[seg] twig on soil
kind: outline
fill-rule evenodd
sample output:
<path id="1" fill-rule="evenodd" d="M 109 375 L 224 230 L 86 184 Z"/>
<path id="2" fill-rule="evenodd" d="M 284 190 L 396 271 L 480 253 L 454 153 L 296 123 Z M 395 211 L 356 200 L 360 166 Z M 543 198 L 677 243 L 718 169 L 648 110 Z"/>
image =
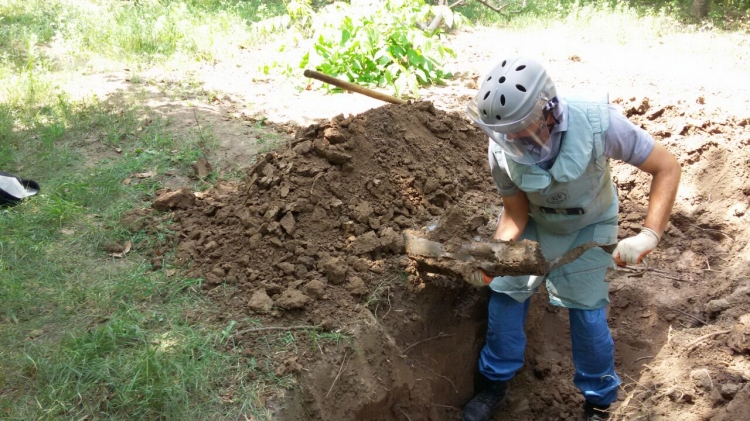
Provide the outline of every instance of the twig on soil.
<path id="1" fill-rule="evenodd" d="M 459 410 L 460 412 L 461 408 L 455 406 L 445 405 L 440 404 L 430 403 L 430 406 L 439 407 L 448 409 Z"/>
<path id="2" fill-rule="evenodd" d="M 693 319 L 703 324 L 704 325 L 708 324 L 707 323 L 701 319 L 688 313 L 676 308 L 672 308 L 672 310 L 676 311 Z"/>
<path id="3" fill-rule="evenodd" d="M 634 275 L 627 275 L 630 277 L 643 276 L 647 272 L 651 272 L 658 273 L 661 277 L 681 282 L 691 283 L 692 281 L 687 279 L 675 277 L 670 275 L 670 272 L 648 267 L 642 268 L 617 267 L 616 271 L 634 272 Z"/>
<path id="4" fill-rule="evenodd" d="M 327 393 L 325 397 L 327 398 L 331 392 L 336 382 L 339 378 L 344 368 L 344 363 L 345 363 L 348 356 L 348 354 L 345 354 L 338 372 Z"/>
<path id="5" fill-rule="evenodd" d="M 664 278 L 674 280 L 680 282 L 684 282 L 691 283 L 694 282 L 686 279 L 674 277 L 666 274 L 659 274 Z"/>
<path id="6" fill-rule="evenodd" d="M 688 353 L 692 351 L 698 345 L 705 340 L 718 335 L 729 333 L 732 331 L 730 330 L 721 330 L 723 331 L 719 331 L 704 335 L 691 342 L 685 349 L 682 353 Z"/>
<path id="7" fill-rule="evenodd" d="M 236 332 L 235 336 L 240 336 L 247 333 L 263 331 L 286 330 L 297 330 L 312 329 L 316 329 L 320 328 L 320 325 L 303 325 L 299 326 L 276 326 L 255 328 L 247 329 L 240 331 Z"/>
<path id="8" fill-rule="evenodd" d="M 458 394 L 459 393 L 457 388 L 456 388 L 455 384 L 452 380 L 445 376 L 440 374 L 429 367 L 425 365 L 418 361 L 416 363 L 425 368 L 434 374 L 448 381 L 453 387 L 456 394 Z"/>
<path id="9" fill-rule="evenodd" d="M 658 392 L 658 388 L 654 386 L 648 387 L 637 380 L 626 374 L 623 375 L 633 382 L 634 386 L 629 392 L 624 382 L 620 387 L 626 392 L 626 397 L 621 405 L 618 406 L 615 410 L 610 413 L 610 417 L 613 421 L 626 420 L 632 419 L 632 410 L 636 410 L 636 404 L 630 402 L 634 400 L 639 404 L 638 412 L 648 411 L 647 402 L 657 400 L 672 393 L 672 391 L 677 390 L 678 386 L 673 386 L 666 391 Z M 643 367 L 652 368 L 644 363 Z M 633 419 L 639 419 L 642 417 L 637 417 Z"/>
<path id="10" fill-rule="evenodd" d="M 710 374 L 707 369 L 703 369 L 702 372 L 703 370 L 706 374 L 709 380 L 710 384 L 710 389 L 708 390 L 712 390 L 714 388 L 712 379 L 711 378 Z"/>
<path id="11" fill-rule="evenodd" d="M 406 417 L 408 421 L 411 421 L 410 417 L 402 410 L 404 409 L 399 408 L 399 411 Z"/>
<path id="12" fill-rule="evenodd" d="M 637 362 L 646 359 L 651 359 L 655 357 L 653 356 L 643 356 L 633 361 L 632 365 L 636 364 Z"/>
<path id="13" fill-rule="evenodd" d="M 198 119 L 197 114 L 195 107 L 193 107 L 193 112 L 196 123 L 197 124 L 200 135 L 202 136 L 202 129 Z"/>
<path id="14" fill-rule="evenodd" d="M 690 224 L 693 226 L 701 230 L 707 231 L 714 232 L 721 234 L 729 238 L 733 241 L 735 241 L 735 238 L 730 235 L 723 232 L 719 230 L 714 229 L 706 228 L 701 227 L 695 224 Z"/>
<path id="15" fill-rule="evenodd" d="M 403 351 L 404 355 L 405 354 L 412 348 L 418 345 L 431 340 L 454 336 L 456 335 L 450 334 L 446 334 L 442 332 L 441 332 L 436 336 L 432 337 L 418 341 L 413 344 L 406 347 Z"/>

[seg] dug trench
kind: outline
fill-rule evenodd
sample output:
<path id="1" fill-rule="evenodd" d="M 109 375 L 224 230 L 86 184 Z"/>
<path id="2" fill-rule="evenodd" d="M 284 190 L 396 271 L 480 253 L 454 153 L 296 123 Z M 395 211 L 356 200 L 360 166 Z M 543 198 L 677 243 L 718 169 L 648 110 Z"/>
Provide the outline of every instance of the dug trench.
<path id="1" fill-rule="evenodd" d="M 298 130 L 294 140 L 274 152 L 261 156 L 241 183 L 221 182 L 205 193 L 182 190 L 163 192 L 153 203 L 154 210 L 171 211 L 177 244 L 176 259 L 187 277 L 203 279 L 202 292 L 216 304 L 216 321 L 237 321 L 228 352 L 240 352 L 251 363 L 275 377 L 293 376 L 298 386 L 268 402 L 278 420 L 348 420 L 454 420 L 473 393 L 478 356 L 484 340 L 489 289 L 471 287 L 459 279 L 419 272 L 404 252 L 403 230 L 437 227 L 430 235 L 438 240 L 490 238 L 502 204 L 489 175 L 486 137 L 459 114 L 440 111 L 427 101 L 400 105 L 388 105 L 354 116 L 342 116 Z M 710 349 L 695 357 L 678 349 L 710 324 L 723 324 L 744 333 L 741 318 L 750 311 L 746 290 L 747 260 L 730 257 L 744 255 L 747 233 L 742 229 L 749 191 L 746 162 L 739 159 L 718 174 L 707 171 L 749 140 L 740 133 L 748 121 L 674 111 L 670 106 L 656 107 L 644 100 L 618 100 L 626 115 L 662 141 L 680 160 L 692 192 L 678 201 L 674 217 L 646 273 L 613 272 L 608 275 L 611 286 L 610 320 L 616 344 L 617 369 L 624 381 L 619 414 L 625 418 L 636 411 L 674 411 L 709 412 L 731 407 L 732 400 L 748 399 L 745 392 L 719 395 L 691 382 L 690 402 L 663 393 L 665 373 L 659 374 L 659 361 L 675 360 L 690 368 L 694 358 L 708 358 Z M 545 291 L 534 294 L 526 327 L 528 340 L 526 366 L 511 383 L 510 400 L 496 419 L 538 420 L 579 418 L 583 399 L 573 385 L 567 312 L 548 304 Z M 630 166 L 613 162 L 621 206 L 621 237 L 636 233 L 647 209 L 649 179 Z M 724 374 L 732 370 L 727 358 L 748 354 L 747 336 L 734 345 L 719 341 L 714 351 L 722 356 Z M 269 328 L 290 328 L 285 334 L 294 345 L 273 353 L 267 352 Z M 726 374 L 723 379 L 746 391 L 747 376 Z M 709 133 L 724 133 L 728 142 L 720 145 Z M 715 186 L 722 179 L 733 186 Z"/>

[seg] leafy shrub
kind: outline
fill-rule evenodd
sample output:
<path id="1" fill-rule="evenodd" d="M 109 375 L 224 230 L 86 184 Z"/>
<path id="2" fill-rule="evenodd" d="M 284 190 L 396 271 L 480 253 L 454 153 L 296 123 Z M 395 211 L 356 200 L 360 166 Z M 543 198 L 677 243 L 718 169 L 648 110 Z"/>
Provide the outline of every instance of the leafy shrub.
<path id="1" fill-rule="evenodd" d="M 406 95 L 418 96 L 418 89 L 420 85 L 441 83 L 451 75 L 441 68 L 444 59 L 455 54 L 444 44 L 440 29 L 430 29 L 428 25 L 437 13 L 441 13 L 446 26 L 455 27 L 463 22 L 463 17 L 446 7 L 432 6 L 421 0 L 354 0 L 350 3 L 338 2 L 326 6 L 315 12 L 305 0 L 293 0 L 288 5 L 289 17 L 279 17 L 263 23 L 265 30 L 280 30 L 288 24 L 311 39 L 312 45 L 299 62 L 299 68 L 313 68 L 323 73 L 365 86 L 388 86 L 393 88 L 397 96 Z"/>

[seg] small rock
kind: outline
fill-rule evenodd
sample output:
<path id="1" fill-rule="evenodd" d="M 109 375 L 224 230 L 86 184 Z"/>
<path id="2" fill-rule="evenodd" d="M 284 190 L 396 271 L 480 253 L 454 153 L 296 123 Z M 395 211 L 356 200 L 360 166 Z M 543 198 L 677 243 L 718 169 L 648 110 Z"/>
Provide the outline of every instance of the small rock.
<path id="1" fill-rule="evenodd" d="M 265 290 L 260 289 L 254 292 L 248 302 L 248 307 L 256 313 L 261 314 L 266 314 L 270 312 L 273 306 L 273 301 L 267 294 Z"/>

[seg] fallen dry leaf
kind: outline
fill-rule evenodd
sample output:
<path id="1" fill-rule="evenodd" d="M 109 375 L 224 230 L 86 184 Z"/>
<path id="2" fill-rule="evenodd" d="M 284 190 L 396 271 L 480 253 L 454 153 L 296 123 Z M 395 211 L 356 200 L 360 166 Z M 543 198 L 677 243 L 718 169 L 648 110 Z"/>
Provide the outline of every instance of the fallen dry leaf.
<path id="1" fill-rule="evenodd" d="M 156 175 L 156 172 L 152 171 L 148 171 L 150 172 L 146 172 L 133 174 L 134 177 L 139 178 L 148 178 L 152 177 Z"/>
<path id="2" fill-rule="evenodd" d="M 127 241 L 123 246 L 123 248 L 122 252 L 116 253 L 111 253 L 110 256 L 117 258 L 122 258 L 130 251 L 132 247 L 132 243 L 131 241 Z"/>
<path id="3" fill-rule="evenodd" d="M 128 185 L 132 182 L 132 179 L 130 178 L 126 178 L 123 182 L 123 184 Z"/>

